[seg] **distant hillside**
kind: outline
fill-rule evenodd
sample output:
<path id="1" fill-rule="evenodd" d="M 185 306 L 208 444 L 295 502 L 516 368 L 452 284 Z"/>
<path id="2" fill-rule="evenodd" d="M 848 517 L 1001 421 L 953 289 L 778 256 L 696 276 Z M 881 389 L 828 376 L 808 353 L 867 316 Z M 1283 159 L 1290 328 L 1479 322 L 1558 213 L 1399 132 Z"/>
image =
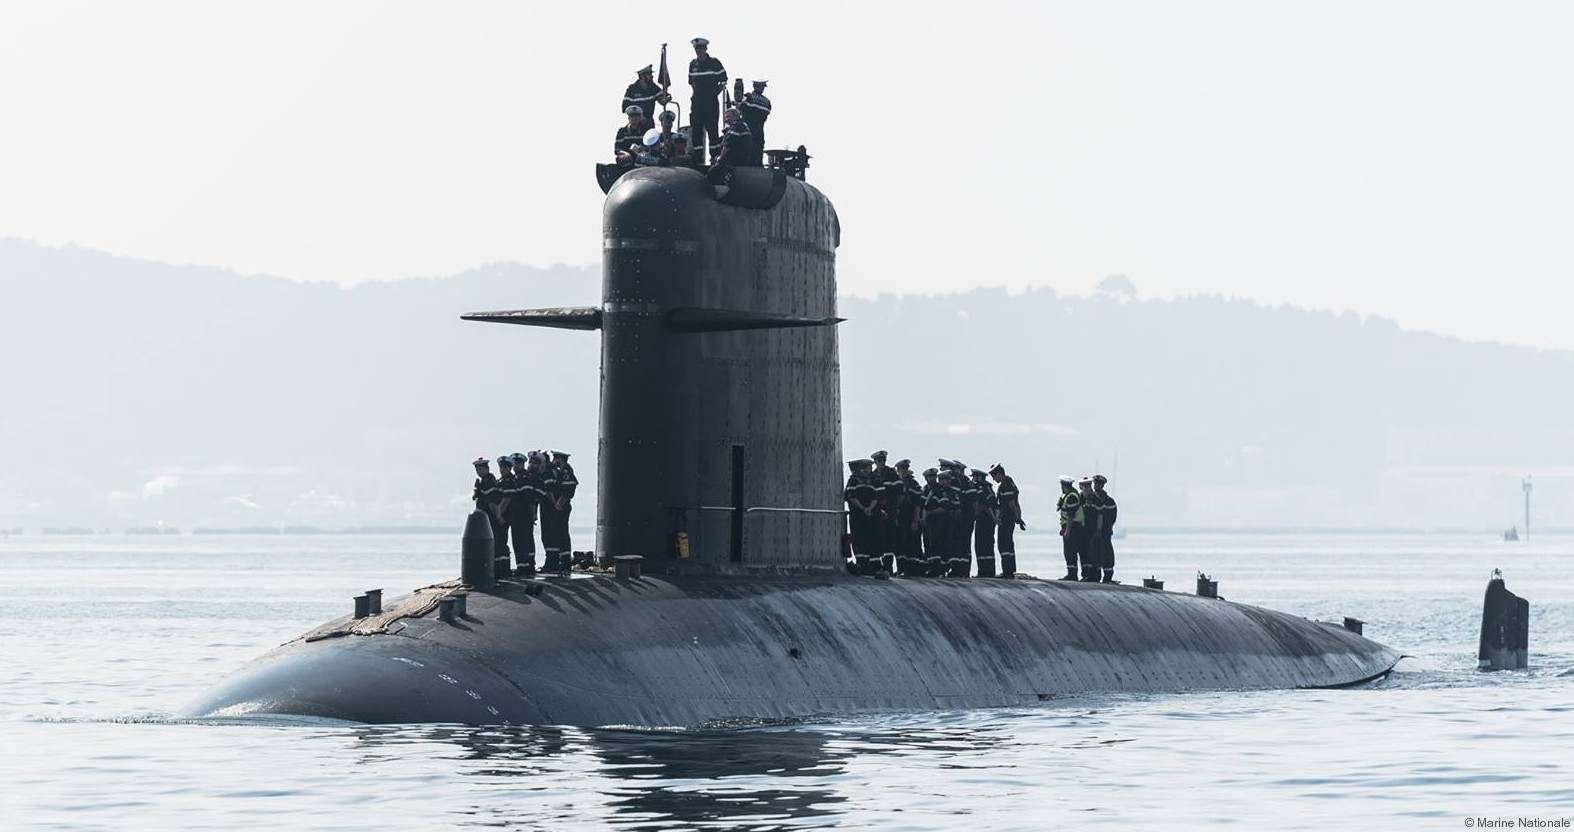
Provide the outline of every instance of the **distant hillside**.
<path id="1" fill-rule="evenodd" d="M 574 449 L 582 478 L 594 481 L 599 354 L 595 335 L 460 322 L 463 311 L 597 302 L 600 270 L 490 265 L 453 277 L 368 284 L 351 289 L 124 259 L 90 251 L 0 240 L 0 527 L 174 525 L 450 523 L 465 509 L 471 457 L 552 445 Z M 1537 513 L 1544 523 L 1574 525 L 1574 431 L 1565 415 L 1574 403 L 1574 356 L 1400 332 L 1391 322 L 1207 297 L 1145 302 L 982 289 L 958 295 L 842 300 L 845 445 L 851 455 L 882 447 L 926 465 L 942 454 L 976 465 L 1005 460 L 1029 491 L 1029 520 L 1047 524 L 1055 474 L 1106 471 L 1132 525 L 1505 528 L 1518 518 L 1520 474 L 1537 473 Z"/>

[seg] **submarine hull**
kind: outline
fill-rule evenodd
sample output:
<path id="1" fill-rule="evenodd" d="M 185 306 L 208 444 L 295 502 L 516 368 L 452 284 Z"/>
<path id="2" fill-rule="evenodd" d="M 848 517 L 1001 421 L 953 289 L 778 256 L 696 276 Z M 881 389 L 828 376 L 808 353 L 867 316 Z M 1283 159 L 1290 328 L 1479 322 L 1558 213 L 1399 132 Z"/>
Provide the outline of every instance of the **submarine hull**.
<path id="1" fill-rule="evenodd" d="M 468 616 L 449 623 L 430 612 L 396 621 L 383 633 L 296 640 L 266 655 L 198 697 L 180 715 L 192 718 L 254 715 L 322 717 L 372 723 L 417 723 L 684 726 L 866 712 L 1020 706 L 1091 692 L 1152 692 L 1339 687 L 1379 678 L 1393 669 L 1398 653 L 1339 627 L 1222 600 L 1122 586 L 1032 580 L 968 581 L 792 577 L 746 581 L 694 576 L 620 581 L 599 577 L 539 581 L 537 595 L 512 582 L 469 596 Z M 353 622 L 347 619 L 325 626 L 347 631 Z"/>

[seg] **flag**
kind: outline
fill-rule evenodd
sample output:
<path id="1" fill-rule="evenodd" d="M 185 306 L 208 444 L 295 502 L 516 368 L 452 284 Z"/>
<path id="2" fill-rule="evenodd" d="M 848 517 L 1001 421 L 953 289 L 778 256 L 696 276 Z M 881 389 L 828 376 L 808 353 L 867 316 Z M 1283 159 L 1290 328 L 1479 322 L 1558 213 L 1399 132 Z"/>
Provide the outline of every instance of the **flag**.
<path id="1" fill-rule="evenodd" d="M 663 43 L 661 49 L 661 53 L 657 83 L 665 90 L 670 87 L 671 82 L 667 60 L 667 44 Z"/>

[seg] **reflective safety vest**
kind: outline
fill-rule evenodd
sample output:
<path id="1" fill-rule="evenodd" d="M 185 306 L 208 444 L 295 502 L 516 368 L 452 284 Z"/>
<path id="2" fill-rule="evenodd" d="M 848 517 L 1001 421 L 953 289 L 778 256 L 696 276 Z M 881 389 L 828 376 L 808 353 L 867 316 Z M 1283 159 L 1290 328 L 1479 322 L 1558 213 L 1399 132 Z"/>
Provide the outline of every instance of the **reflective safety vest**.
<path id="1" fill-rule="evenodd" d="M 1076 491 L 1062 493 L 1057 505 L 1059 511 L 1060 523 L 1063 527 L 1069 523 L 1076 523 L 1080 524 L 1084 522 L 1084 517 L 1080 495 Z"/>

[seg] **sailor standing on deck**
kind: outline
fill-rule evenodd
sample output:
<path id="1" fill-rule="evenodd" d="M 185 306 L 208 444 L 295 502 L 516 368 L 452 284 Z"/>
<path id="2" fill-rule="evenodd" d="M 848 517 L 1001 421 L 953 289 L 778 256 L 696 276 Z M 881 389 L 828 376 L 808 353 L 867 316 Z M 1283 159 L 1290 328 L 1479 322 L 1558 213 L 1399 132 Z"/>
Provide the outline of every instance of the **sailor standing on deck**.
<path id="1" fill-rule="evenodd" d="M 923 511 L 923 486 L 912 476 L 910 459 L 903 459 L 896 462 L 895 469 L 899 476 L 899 497 L 896 521 L 893 526 L 897 534 L 896 554 L 898 574 L 905 576 L 917 576 L 922 574 L 920 531 L 922 527 Z"/>
<path id="2" fill-rule="evenodd" d="M 1097 507 L 1098 521 L 1095 530 L 1098 564 L 1102 569 L 1102 583 L 1119 583 L 1113 579 L 1114 566 L 1114 555 L 1112 541 L 1117 512 L 1117 506 L 1115 500 L 1104 488 L 1108 480 L 1103 474 L 1095 474 L 1092 479 L 1093 493 L 1090 502 Z"/>
<path id="3" fill-rule="evenodd" d="M 505 454 L 496 460 L 500 474 L 496 487 L 497 499 L 493 509 L 501 526 L 501 535 L 495 540 L 495 576 L 504 576 L 512 574 L 508 541 L 514 499 L 518 492 L 518 475 L 523 473 L 522 463 L 517 474 L 514 470 L 516 460 Z M 514 538 L 515 549 L 520 544 L 517 533 Z"/>
<path id="4" fill-rule="evenodd" d="M 705 154 L 716 155 L 719 143 L 718 122 L 720 112 L 719 97 L 728 79 L 725 68 L 719 60 L 709 55 L 708 49 L 709 41 L 703 37 L 696 37 L 691 40 L 696 56 L 689 64 L 688 75 L 692 93 L 690 113 L 691 134 L 690 141 L 693 148 L 700 151 L 702 160 L 708 158 Z"/>
<path id="5" fill-rule="evenodd" d="M 870 473 L 872 483 L 877 493 L 879 509 L 877 513 L 877 526 L 882 570 L 892 575 L 896 572 L 896 550 L 901 522 L 899 509 L 902 493 L 901 477 L 895 470 L 887 465 L 888 451 L 878 450 L 869 456 L 873 461 L 873 467 Z"/>
<path id="6" fill-rule="evenodd" d="M 1059 480 L 1062 493 L 1057 503 L 1060 525 L 1060 534 L 1063 540 L 1063 556 L 1067 571 L 1062 580 L 1077 580 L 1081 519 L 1081 501 L 1075 486 L 1075 479 L 1068 475 L 1061 475 Z"/>
<path id="7" fill-rule="evenodd" d="M 989 468 L 989 474 L 997 483 L 996 494 L 998 509 L 998 539 L 1000 563 L 1000 577 L 1011 579 L 1016 571 L 1016 557 L 1014 549 L 1014 532 L 1017 528 L 1026 529 L 1026 525 L 1022 518 L 1020 503 L 1020 493 L 1014 481 L 1006 472 L 1002 464 L 996 463 Z"/>
<path id="8" fill-rule="evenodd" d="M 753 138 L 753 150 L 754 166 L 762 166 L 765 146 L 765 122 L 771 113 L 771 102 L 764 94 L 768 79 L 754 79 L 752 83 L 752 91 L 744 95 L 738 105 L 742 118 L 749 128 Z"/>
<path id="9" fill-rule="evenodd" d="M 922 472 L 926 480 L 923 507 L 923 541 L 926 559 L 924 573 L 929 577 L 942 577 L 946 570 L 946 561 L 949 542 L 949 526 L 950 504 L 948 496 L 950 473 L 930 468 Z"/>
<path id="10" fill-rule="evenodd" d="M 1090 505 L 1092 494 L 1091 486 L 1092 482 L 1091 477 L 1082 477 L 1077 482 L 1080 503 L 1077 515 L 1080 520 L 1078 527 L 1080 538 L 1077 549 L 1081 562 L 1081 582 L 1098 582 L 1101 576 L 1101 567 L 1092 549 L 1093 514 Z"/>
<path id="11" fill-rule="evenodd" d="M 984 471 L 976 468 L 970 471 L 972 488 L 974 492 L 974 525 L 973 544 L 977 565 L 977 573 L 980 578 L 994 577 L 996 572 L 994 539 L 999 516 L 997 499 L 993 487 L 989 484 Z"/>
<path id="12" fill-rule="evenodd" d="M 866 458 L 849 461 L 850 474 L 844 490 L 844 499 L 847 505 L 849 532 L 853 539 L 853 547 L 857 573 L 863 575 L 874 574 L 870 559 L 879 557 L 878 526 L 878 503 L 877 492 L 870 476 L 871 460 Z"/>
<path id="13" fill-rule="evenodd" d="M 472 498 L 475 502 L 476 509 L 486 514 L 493 533 L 494 543 L 494 560 L 500 555 L 506 562 L 509 556 L 507 541 L 507 526 L 497 508 L 502 496 L 498 487 L 498 478 L 489 471 L 489 461 L 484 457 L 479 457 L 473 462 L 477 477 L 475 481 Z"/>
<path id="14" fill-rule="evenodd" d="M 627 108 L 631 105 L 639 107 L 647 121 L 654 120 L 656 108 L 671 98 L 664 94 L 661 87 L 653 80 L 654 68 L 649 64 L 637 71 L 637 80 L 626 88 L 621 105 L 623 112 L 627 113 Z"/>
<path id="15" fill-rule="evenodd" d="M 540 520 L 540 538 L 544 555 L 543 568 L 545 572 L 557 572 L 566 570 L 561 563 L 561 553 L 556 544 L 555 538 L 558 489 L 556 470 L 547 458 L 543 455 L 535 470 L 535 474 Z M 532 452 L 534 456 L 540 452 Z"/>
<path id="16" fill-rule="evenodd" d="M 553 547 L 558 552 L 560 571 L 569 571 L 572 567 L 572 545 L 569 527 L 573 500 L 577 491 L 578 482 L 573 467 L 569 462 L 570 454 L 560 450 L 550 450 L 551 462 L 556 485 L 554 505 L 555 505 L 553 537 Z"/>

